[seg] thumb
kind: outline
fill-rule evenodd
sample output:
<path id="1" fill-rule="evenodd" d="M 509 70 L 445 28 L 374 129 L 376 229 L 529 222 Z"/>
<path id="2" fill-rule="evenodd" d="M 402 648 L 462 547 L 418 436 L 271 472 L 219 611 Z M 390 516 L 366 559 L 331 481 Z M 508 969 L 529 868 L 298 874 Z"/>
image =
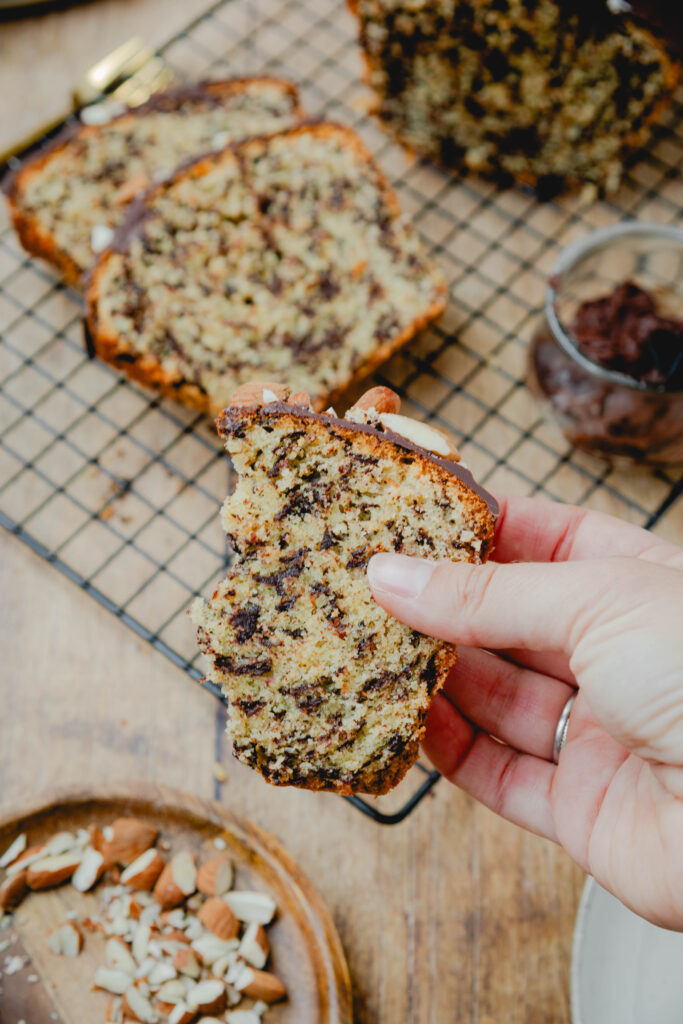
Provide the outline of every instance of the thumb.
<path id="1" fill-rule="evenodd" d="M 466 563 L 436 562 L 394 554 L 378 554 L 369 561 L 367 576 L 374 598 L 388 612 L 418 631 L 450 642 L 495 649 L 521 647 L 532 650 L 572 652 L 580 639 L 590 627 L 626 610 L 626 601 L 633 588 L 619 585 L 619 578 L 629 571 L 630 559 L 619 558 L 560 563 L 524 563 L 472 565 Z"/>

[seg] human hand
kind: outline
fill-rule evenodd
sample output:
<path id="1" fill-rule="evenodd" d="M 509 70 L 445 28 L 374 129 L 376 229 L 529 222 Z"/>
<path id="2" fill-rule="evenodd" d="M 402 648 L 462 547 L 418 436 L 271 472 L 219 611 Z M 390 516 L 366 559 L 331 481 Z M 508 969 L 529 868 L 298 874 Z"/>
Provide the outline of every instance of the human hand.
<path id="1" fill-rule="evenodd" d="M 503 500 L 496 533 L 495 563 L 475 566 L 380 554 L 369 561 L 368 576 L 374 598 L 389 612 L 415 629 L 459 645 L 459 659 L 429 714 L 423 748 L 436 767 L 446 777 L 509 820 L 562 844 L 575 861 L 627 905 L 652 922 L 683 931 L 683 550 L 633 526 L 601 514 L 532 499 Z M 552 762 L 553 738 L 562 710 L 571 694 L 577 693 L 558 765 Z"/>

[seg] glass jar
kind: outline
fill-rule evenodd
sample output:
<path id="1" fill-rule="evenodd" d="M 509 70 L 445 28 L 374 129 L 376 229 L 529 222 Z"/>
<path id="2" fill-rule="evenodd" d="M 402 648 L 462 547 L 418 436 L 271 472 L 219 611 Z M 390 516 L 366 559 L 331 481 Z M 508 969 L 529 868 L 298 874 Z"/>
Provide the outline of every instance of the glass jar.
<path id="1" fill-rule="evenodd" d="M 631 221 L 595 231 L 564 249 L 557 260 L 546 293 L 543 319 L 530 344 L 528 384 L 547 401 L 567 440 L 576 447 L 614 461 L 623 459 L 658 465 L 683 464 L 683 346 L 673 341 L 675 334 L 647 334 L 660 323 L 683 322 L 683 228 Z M 597 310 L 604 310 L 609 302 L 612 321 L 622 323 L 624 315 L 632 315 L 633 337 L 655 338 L 668 345 L 664 378 L 656 367 L 641 377 L 636 374 L 637 358 L 627 373 L 604 364 L 615 360 L 611 338 L 591 337 Z M 657 313 L 646 323 L 638 321 L 639 314 L 618 305 L 627 294 L 636 295 L 639 288 L 649 294 L 642 302 L 654 301 Z M 627 336 L 625 348 L 637 349 L 636 342 Z M 649 347 L 646 353 L 649 359 L 655 348 Z M 601 362 L 590 356 L 600 352 Z M 623 287 L 629 282 L 637 288 Z"/>

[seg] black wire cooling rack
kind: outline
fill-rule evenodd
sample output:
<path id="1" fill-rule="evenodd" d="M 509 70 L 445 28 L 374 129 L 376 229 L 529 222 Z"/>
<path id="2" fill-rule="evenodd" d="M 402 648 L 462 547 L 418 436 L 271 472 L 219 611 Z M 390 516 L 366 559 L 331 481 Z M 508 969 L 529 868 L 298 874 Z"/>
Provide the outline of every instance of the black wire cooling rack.
<path id="1" fill-rule="evenodd" d="M 178 78 L 217 77 L 266 71 L 296 80 L 307 112 L 354 126 L 390 178 L 401 203 L 443 269 L 450 287 L 450 303 L 442 322 L 389 361 L 373 379 L 400 392 L 406 414 L 432 420 L 451 431 L 480 481 L 493 491 L 543 495 L 604 510 L 649 528 L 670 529 L 683 485 L 676 471 L 621 470 L 571 450 L 554 424 L 546 420 L 524 385 L 526 346 L 541 304 L 547 276 L 561 246 L 592 229 L 632 217 L 669 223 L 683 222 L 683 107 L 680 96 L 644 154 L 634 161 L 616 198 L 583 206 L 576 195 L 543 205 L 521 190 L 500 190 L 477 180 L 458 181 L 429 163 L 415 159 L 386 137 L 368 116 L 354 22 L 342 0 L 222 0 L 208 8 L 160 50 Z M 82 340 L 80 298 L 60 284 L 49 270 L 22 253 L 2 209 L 0 227 L 0 522 L 192 677 L 201 679 L 194 634 L 185 612 L 194 595 L 208 592 L 229 561 L 217 512 L 230 484 L 230 469 L 211 424 L 190 411 L 155 396 L 86 355 Z M 385 825 L 403 820 L 434 785 L 439 775 L 418 763 L 394 793 L 377 800 L 348 799 L 364 813 Z"/>

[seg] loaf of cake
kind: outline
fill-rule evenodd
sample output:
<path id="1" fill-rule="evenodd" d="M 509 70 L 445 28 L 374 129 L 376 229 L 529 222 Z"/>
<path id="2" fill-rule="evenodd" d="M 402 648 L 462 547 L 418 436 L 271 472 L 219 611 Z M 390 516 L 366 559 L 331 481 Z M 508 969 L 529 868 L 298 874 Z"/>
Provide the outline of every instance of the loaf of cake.
<path id="1" fill-rule="evenodd" d="M 86 295 L 88 332 L 95 352 L 141 382 L 201 410 L 215 413 L 225 406 L 237 386 L 260 377 L 289 380 L 310 393 L 314 408 L 321 409 L 349 384 L 369 372 L 443 310 L 446 287 L 411 226 L 401 217 L 394 195 L 357 136 L 349 128 L 327 123 L 302 126 L 267 138 L 249 140 L 180 169 L 171 180 L 147 192 L 134 207 L 111 247 L 97 259 Z"/>
<path id="2" fill-rule="evenodd" d="M 113 230 L 120 224 L 132 199 L 154 182 L 173 172 L 181 162 L 248 136 L 266 134 L 294 125 L 300 118 L 296 88 L 287 81 L 264 77 L 209 82 L 159 93 L 142 106 L 126 110 L 104 123 L 80 124 L 63 132 L 53 143 L 25 162 L 11 180 L 7 189 L 14 225 L 24 248 L 56 266 L 71 285 L 79 286 L 84 272 L 91 266 L 94 251 L 100 251 L 111 239 Z M 100 107 L 106 116 L 111 107 L 103 103 Z"/>
<path id="3" fill-rule="evenodd" d="M 280 384 L 243 385 L 217 422 L 239 477 L 236 489 L 223 507 L 223 524 L 238 558 L 207 604 L 198 599 L 192 609 L 201 647 L 210 663 L 210 678 L 222 688 L 228 704 L 228 730 L 236 757 L 276 784 L 349 793 L 382 794 L 397 784 L 416 758 L 429 705 L 457 657 L 454 647 L 416 632 L 387 614 L 373 599 L 366 579 L 366 565 L 374 553 L 390 551 L 436 559 L 483 562 L 492 548 L 496 501 L 476 484 L 447 437 L 434 428 L 399 414 L 400 399 L 388 388 L 372 388 L 341 419 L 331 410 L 315 414 L 305 393 L 292 395 Z"/>
<path id="4" fill-rule="evenodd" d="M 678 76 L 678 63 L 668 54 L 661 27 L 650 29 L 634 20 L 631 5 L 623 0 L 428 0 L 349 0 L 360 21 L 360 41 L 366 64 L 367 80 L 376 96 L 376 111 L 386 128 L 407 146 L 453 168 L 481 173 L 506 184 L 513 180 L 534 185 L 543 199 L 577 183 L 587 184 L 591 193 L 613 192 L 619 185 L 626 153 L 648 140 L 651 126 L 671 100 Z M 680 0 L 671 0 L 669 22 L 681 21 Z"/>

